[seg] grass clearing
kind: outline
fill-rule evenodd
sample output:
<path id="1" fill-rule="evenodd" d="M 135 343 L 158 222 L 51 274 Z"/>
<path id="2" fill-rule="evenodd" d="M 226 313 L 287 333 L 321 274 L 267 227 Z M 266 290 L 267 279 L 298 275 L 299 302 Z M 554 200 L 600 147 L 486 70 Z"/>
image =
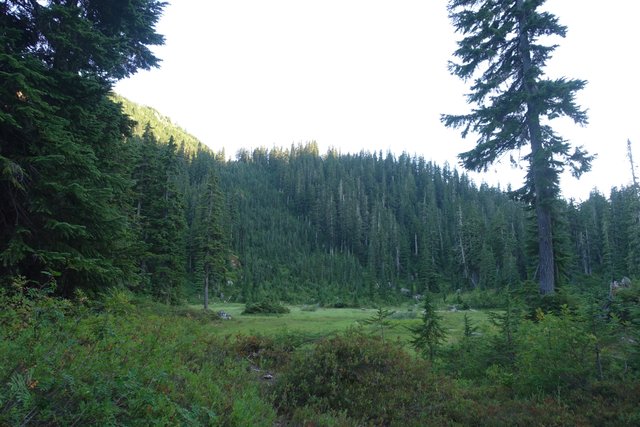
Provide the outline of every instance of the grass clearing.
<path id="1" fill-rule="evenodd" d="M 313 311 L 304 310 L 304 306 L 288 306 L 290 313 L 279 315 L 249 315 L 241 314 L 244 308 L 244 304 L 232 303 L 218 303 L 210 306 L 210 310 L 214 312 L 223 311 L 231 315 L 232 319 L 214 323 L 212 327 L 216 334 L 225 335 L 261 335 L 270 336 L 293 333 L 318 338 L 332 336 L 352 328 L 361 328 L 376 333 L 375 327 L 364 325 L 363 321 L 373 316 L 376 312 L 376 308 L 318 308 Z M 472 323 L 477 326 L 479 334 L 487 334 L 492 327 L 488 320 L 488 311 L 474 310 L 465 311 L 441 311 L 437 312 L 442 316 L 444 328 L 447 332 L 447 344 L 455 343 L 462 337 L 464 328 L 464 315 L 467 314 Z M 419 309 L 415 318 L 391 319 L 392 329 L 385 331 L 385 338 L 407 343 L 412 336 L 407 327 L 413 326 L 421 322 Z M 402 307 L 389 307 L 399 313 L 408 313 L 407 306 Z M 201 310 L 201 306 L 191 305 L 192 310 Z"/>

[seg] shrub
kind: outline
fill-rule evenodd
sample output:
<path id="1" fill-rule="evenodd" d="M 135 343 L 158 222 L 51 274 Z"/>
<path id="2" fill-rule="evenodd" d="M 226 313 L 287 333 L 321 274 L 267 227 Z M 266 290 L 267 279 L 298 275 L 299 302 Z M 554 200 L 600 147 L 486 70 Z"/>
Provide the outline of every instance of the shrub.
<path id="1" fill-rule="evenodd" d="M 525 315 L 527 319 L 536 320 L 536 312 L 540 310 L 545 313 L 552 313 L 558 315 L 562 314 L 563 308 L 567 308 L 572 312 L 576 312 L 581 303 L 580 299 L 572 292 L 570 287 L 559 287 L 553 294 L 541 295 L 537 283 L 531 281 L 527 281 L 519 288 L 513 292 L 515 297 L 524 303 L 526 311 Z"/>
<path id="2" fill-rule="evenodd" d="M 266 300 L 262 301 L 253 303 L 247 303 L 244 310 L 241 314 L 285 314 L 291 311 L 285 306 L 277 302 Z"/>
<path id="3" fill-rule="evenodd" d="M 569 311 L 566 307 L 563 313 L 558 316 L 551 313 L 545 314 L 536 322 L 528 321 L 523 322 L 517 338 L 516 375 L 515 387 L 521 394 L 528 395 L 543 393 L 557 393 L 561 391 L 584 387 L 591 377 L 595 376 L 595 358 L 594 349 L 595 337 L 587 333 L 584 328 Z"/>
<path id="4" fill-rule="evenodd" d="M 418 313 L 414 311 L 408 310 L 410 311 L 402 312 L 394 312 L 390 317 L 390 319 L 399 320 L 409 319 L 413 319 L 417 318 Z"/>
<path id="5" fill-rule="evenodd" d="M 309 338 L 301 334 L 284 333 L 276 336 L 269 337 L 258 335 L 237 335 L 233 347 L 236 354 L 257 366 L 263 368 L 274 368 L 283 366 L 289 361 L 293 352 L 299 347 L 309 341 Z"/>
<path id="6" fill-rule="evenodd" d="M 326 304 L 325 307 L 330 308 L 357 308 L 354 304 L 350 304 L 344 301 L 340 300 L 339 300 L 332 303 Z"/>
<path id="7" fill-rule="evenodd" d="M 314 418 L 309 413 L 324 414 L 340 414 L 339 418 L 343 421 L 345 416 L 351 419 L 354 425 L 368 424 L 383 425 L 395 424 L 414 425 L 435 425 L 443 414 L 439 410 L 449 398 L 449 386 L 441 379 L 432 374 L 428 363 L 411 357 L 398 346 L 353 331 L 344 335 L 321 341 L 309 353 L 297 354 L 281 375 L 275 387 L 274 400 L 280 405 L 280 409 L 289 415 L 305 413 L 304 419 Z"/>
<path id="8" fill-rule="evenodd" d="M 465 293 L 456 295 L 455 303 L 460 305 L 458 308 L 465 310 L 470 308 L 481 309 L 490 309 L 501 308 L 506 305 L 506 296 L 505 292 L 489 289 L 485 290 L 476 289 Z"/>
<path id="9" fill-rule="evenodd" d="M 274 409 L 259 395 L 259 389 L 245 363 L 229 356 L 228 344 L 212 336 L 209 329 L 189 319 L 168 314 L 160 316 L 131 305 L 127 295 L 114 290 L 95 310 L 84 309 L 78 300 L 72 308 L 69 301 L 47 297 L 29 300 L 29 311 L 22 311 L 23 304 L 13 307 L 6 305 L 5 312 L 22 310 L 11 315 L 10 319 L 23 317 L 26 321 L 16 328 L 13 322 L 0 322 L 0 377 L 6 379 L 0 388 L 0 425 L 254 425 L 271 426 L 275 420 Z"/>

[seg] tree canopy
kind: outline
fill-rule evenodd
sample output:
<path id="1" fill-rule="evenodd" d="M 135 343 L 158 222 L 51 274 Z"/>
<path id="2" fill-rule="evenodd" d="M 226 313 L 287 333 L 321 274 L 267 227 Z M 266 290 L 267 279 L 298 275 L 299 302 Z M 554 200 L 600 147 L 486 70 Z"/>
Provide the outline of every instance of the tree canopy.
<path id="1" fill-rule="evenodd" d="M 119 107 L 107 98 L 112 83 L 139 70 L 156 66 L 159 61 L 148 47 L 164 42 L 154 27 L 165 3 L 154 0 L 95 1 L 21 1 L 7 0 L 0 5 L 0 160 L 2 168 L 0 182 L 0 275 L 22 275 L 39 283 L 54 277 L 63 292 L 91 284 L 122 281 L 132 265 L 127 257 L 126 218 L 127 192 L 130 185 L 124 143 L 131 124 Z"/>

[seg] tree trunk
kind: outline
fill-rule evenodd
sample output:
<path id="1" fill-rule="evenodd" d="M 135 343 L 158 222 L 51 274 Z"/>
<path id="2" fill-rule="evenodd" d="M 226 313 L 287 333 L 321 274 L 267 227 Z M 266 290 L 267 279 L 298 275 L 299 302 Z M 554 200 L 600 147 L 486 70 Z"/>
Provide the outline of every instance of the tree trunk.
<path id="1" fill-rule="evenodd" d="M 205 271 L 204 280 L 204 310 L 208 310 L 209 300 L 209 275 L 207 271 Z"/>
<path id="2" fill-rule="evenodd" d="M 552 236 L 551 211 L 549 207 L 544 204 L 539 202 L 540 197 L 537 195 L 538 191 L 536 191 L 536 211 L 538 227 L 539 253 L 539 266 L 538 270 L 539 276 L 539 287 L 540 293 L 544 295 L 553 293 L 555 288 L 554 259 Z"/>
<path id="3" fill-rule="evenodd" d="M 527 105 L 526 122 L 531 146 L 530 173 L 535 197 L 534 201 L 538 228 L 539 263 L 538 268 L 540 293 L 544 295 L 553 293 L 555 288 L 554 259 L 552 232 L 552 219 L 551 204 L 553 195 L 550 186 L 554 184 L 548 182 L 544 175 L 549 172 L 552 166 L 543 149 L 543 140 L 540 123 L 540 114 L 536 101 L 537 87 L 535 74 L 532 70 L 529 36 L 526 30 L 527 15 L 523 0 L 517 0 L 517 6 L 520 12 L 518 25 L 519 39 L 519 54 L 521 62 L 523 83 L 528 96 Z"/>

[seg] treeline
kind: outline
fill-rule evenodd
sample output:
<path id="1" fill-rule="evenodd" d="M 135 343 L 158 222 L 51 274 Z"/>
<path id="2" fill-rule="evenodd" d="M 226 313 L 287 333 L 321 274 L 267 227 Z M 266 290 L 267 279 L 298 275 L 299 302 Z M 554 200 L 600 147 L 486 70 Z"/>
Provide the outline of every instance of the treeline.
<path id="1" fill-rule="evenodd" d="M 55 281 L 60 292 L 69 294 L 76 288 L 96 290 L 118 283 L 170 303 L 193 297 L 202 298 L 204 287 L 216 298 L 247 301 L 271 298 L 292 301 L 352 305 L 362 301 L 393 300 L 417 294 L 476 289 L 501 289 L 535 279 L 536 269 L 534 224 L 525 205 L 511 198 L 508 190 L 475 184 L 449 165 L 440 166 L 416 156 L 376 153 L 340 154 L 333 149 L 321 155 L 316 143 L 293 145 L 289 148 L 241 150 L 231 162 L 197 142 L 149 107 L 139 108 L 123 98 L 106 96 L 102 101 L 116 113 L 129 110 L 134 125 L 128 137 L 116 134 L 110 156 L 101 155 L 113 165 L 111 181 L 96 181 L 96 189 L 72 200 L 79 208 L 86 204 L 85 217 L 51 219 L 50 226 L 38 229 L 37 242 L 50 257 L 28 257 L 29 251 L 16 252 L 16 239 L 6 239 L 2 253 L 4 278 L 21 275 L 41 283 Z M 626 276 L 638 276 L 638 196 L 633 186 L 612 189 L 609 199 L 594 191 L 583 204 L 559 200 L 555 207 L 556 264 L 559 283 L 606 282 Z M 73 173 L 73 180 L 65 168 L 53 168 L 47 182 L 72 185 L 83 176 Z M 39 204 L 54 204 L 46 196 L 66 201 L 62 195 L 38 191 Z M 54 255 L 53 243 L 71 249 L 72 244 L 81 244 L 82 248 Z M 55 205 L 66 212 L 80 213 L 62 204 Z M 10 234 L 10 221 L 5 221 L 4 233 Z M 131 125 L 123 118 L 123 129 Z"/>
<path id="2" fill-rule="evenodd" d="M 258 295 L 276 295 L 283 299 L 337 300 L 348 303 L 360 299 L 388 299 L 402 295 L 477 289 L 500 289 L 536 278 L 536 234 L 531 214 L 523 203 L 514 200 L 508 187 L 505 191 L 485 185 L 477 186 L 465 175 L 446 165 L 441 167 L 416 156 L 364 152 L 343 155 L 331 150 L 321 156 L 315 143 L 284 148 L 241 150 L 235 160 L 221 165 L 222 186 L 231 212 L 231 247 L 243 263 L 241 287 L 245 299 Z M 633 186 L 612 189 L 610 199 L 595 191 L 584 203 L 558 200 L 554 207 L 554 227 L 557 281 L 561 284 L 602 283 L 625 276 L 637 276 L 638 226 L 637 192 Z"/>
<path id="3" fill-rule="evenodd" d="M 232 245 L 244 262 L 243 277 L 249 292 L 275 292 L 282 298 L 299 293 L 301 287 L 308 298 L 324 300 L 329 294 L 349 302 L 356 298 L 386 299 L 400 295 L 474 287 L 503 287 L 526 278 L 527 261 L 521 243 L 525 241 L 525 213 L 520 204 L 512 201 L 499 190 L 485 186 L 477 189 L 465 175 L 447 166 L 440 167 L 421 158 L 378 153 L 339 154 L 332 150 L 321 156 L 315 143 L 283 149 L 240 151 L 235 161 L 227 163 L 221 171 L 223 189 L 229 198 L 231 208 L 243 214 L 234 216 Z"/>
<path id="4" fill-rule="evenodd" d="M 536 278 L 534 223 L 526 206 L 510 197 L 510 190 L 478 185 L 449 165 L 440 166 L 416 156 L 364 152 L 343 155 L 332 149 L 321 155 L 315 142 L 283 148 L 240 150 L 233 161 L 207 148 L 152 109 L 104 93 L 100 101 L 113 116 L 107 127 L 120 123 L 108 147 L 91 152 L 85 139 L 85 157 L 70 158 L 61 152 L 58 157 L 34 157 L 30 162 L 48 167 L 37 170 L 48 179 L 30 181 L 28 187 L 3 194 L 9 202 L 28 200 L 30 206 L 49 207 L 39 211 L 8 214 L 11 204 L 3 204 L 2 276 L 6 279 L 20 275 L 39 283 L 56 283 L 59 292 L 70 295 L 76 287 L 95 292 L 118 283 L 170 303 L 193 297 L 202 298 L 205 285 L 213 297 L 245 301 L 273 298 L 288 301 L 352 305 L 361 301 L 394 300 L 422 293 L 477 289 L 503 289 Z M 559 200 L 555 206 L 556 267 L 559 284 L 603 283 L 626 276 L 638 277 L 640 235 L 638 195 L 634 185 L 612 189 L 609 199 L 596 191 L 583 203 Z M 18 183 L 19 169 L 4 184 Z"/>

